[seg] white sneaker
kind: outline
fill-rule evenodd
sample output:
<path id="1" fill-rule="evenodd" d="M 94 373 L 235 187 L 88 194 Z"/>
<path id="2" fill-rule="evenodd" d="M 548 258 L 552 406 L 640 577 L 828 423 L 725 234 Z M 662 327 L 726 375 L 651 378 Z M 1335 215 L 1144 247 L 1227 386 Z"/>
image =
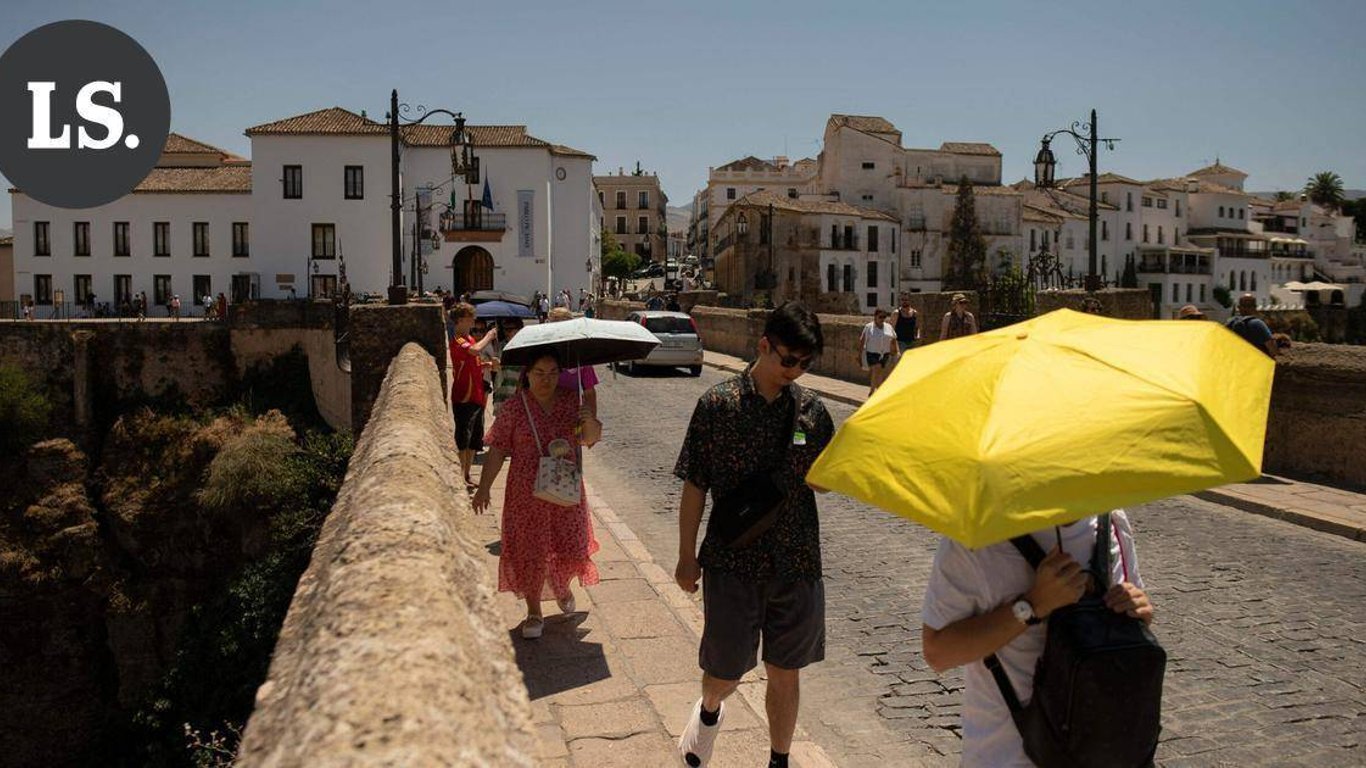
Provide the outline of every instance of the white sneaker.
<path id="1" fill-rule="evenodd" d="M 563 614 L 570 614 L 575 612 L 576 605 L 574 595 L 571 593 L 562 599 L 557 598 L 557 604 Z"/>
<path id="2" fill-rule="evenodd" d="M 700 698 L 694 705 L 687 725 L 679 741 L 678 747 L 680 755 L 686 764 L 692 768 L 699 768 L 706 765 L 711 756 L 717 735 L 724 720 L 724 702 L 720 706 L 716 724 L 711 726 L 703 724 L 700 717 L 702 701 Z"/>
<path id="3" fill-rule="evenodd" d="M 543 635 L 544 621 L 541 616 L 528 616 L 524 622 L 522 627 L 521 634 L 524 639 L 538 639 Z"/>

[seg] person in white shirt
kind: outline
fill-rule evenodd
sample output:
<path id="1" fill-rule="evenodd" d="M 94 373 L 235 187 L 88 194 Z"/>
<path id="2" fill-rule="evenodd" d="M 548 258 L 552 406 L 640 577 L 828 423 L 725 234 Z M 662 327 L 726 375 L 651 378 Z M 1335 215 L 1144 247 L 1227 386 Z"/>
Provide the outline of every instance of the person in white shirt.
<path id="1" fill-rule="evenodd" d="M 897 355 L 899 351 L 894 329 L 886 322 L 888 314 L 884 309 L 878 308 L 874 310 L 873 320 L 866 324 L 860 336 L 860 343 L 862 356 L 861 367 L 870 371 L 870 396 L 876 391 L 886 377 L 891 359 Z"/>
<path id="2" fill-rule="evenodd" d="M 982 660 L 995 653 L 1023 704 L 1032 698 L 1035 666 L 1044 649 L 1047 628 L 1042 622 L 1052 611 L 1078 602 L 1090 581 L 1082 563 L 1089 563 L 1096 540 L 1097 517 L 1090 517 L 1059 528 L 1049 528 L 1030 534 L 1048 554 L 1036 572 L 1009 540 L 974 550 L 943 537 L 933 563 L 922 612 L 922 649 L 928 664 L 939 673 L 963 665 L 965 681 L 962 708 L 962 766 L 1033 768 L 1000 689 Z M 1133 543 L 1133 531 L 1123 510 L 1112 511 L 1110 590 L 1105 595 L 1106 606 L 1150 623 L 1154 611 L 1142 584 Z"/>

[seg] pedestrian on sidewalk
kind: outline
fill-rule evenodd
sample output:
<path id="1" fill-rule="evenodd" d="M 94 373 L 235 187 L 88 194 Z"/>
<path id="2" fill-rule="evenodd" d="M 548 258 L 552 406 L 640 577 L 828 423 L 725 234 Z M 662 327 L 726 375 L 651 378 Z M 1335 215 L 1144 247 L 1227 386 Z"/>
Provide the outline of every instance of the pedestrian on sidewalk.
<path id="1" fill-rule="evenodd" d="M 467 303 L 458 303 L 451 311 L 449 317 L 455 333 L 449 347 L 452 370 L 451 402 L 455 423 L 455 440 L 459 453 L 464 481 L 469 491 L 477 487 L 470 477 L 474 455 L 482 449 L 484 433 L 483 413 L 486 405 L 486 394 L 483 384 L 483 370 L 492 364 L 480 358 L 480 353 L 493 341 L 496 331 L 491 329 L 478 339 L 470 334 L 475 322 L 475 308 Z"/>
<path id="2" fill-rule="evenodd" d="M 499 563 L 499 590 L 511 592 L 526 601 L 527 616 L 520 629 L 524 639 L 540 638 L 545 627 L 540 602 L 553 598 L 565 615 L 576 610 L 570 583 L 576 577 L 584 587 L 598 583 L 600 576 L 590 557 L 598 550 L 581 479 L 581 448 L 593 445 L 600 436 L 601 427 L 574 396 L 557 386 L 561 370 L 559 356 L 547 350 L 526 367 L 517 396 L 499 411 L 488 437 L 489 449 L 473 501 L 475 512 L 482 515 L 490 505 L 491 487 L 506 457 L 512 457 L 504 498 Z M 566 507 L 537 495 L 539 470 L 543 459 L 552 457 L 570 461 L 579 466 L 578 504 Z"/>
<path id="3" fill-rule="evenodd" d="M 502 351 L 515 335 L 524 327 L 522 318 L 505 318 L 498 321 L 498 335 L 494 343 L 495 357 L 499 360 L 495 366 L 494 386 L 492 394 L 493 411 L 495 418 L 503 404 L 516 393 L 523 367 L 508 365 L 501 363 Z"/>
<path id="4" fill-rule="evenodd" d="M 909 294 L 901 294 L 900 305 L 894 316 L 894 324 L 898 347 L 902 354 L 914 347 L 921 337 L 918 311 L 910 305 Z"/>
<path id="5" fill-rule="evenodd" d="M 173 295 L 168 308 L 169 313 L 175 321 L 179 321 L 181 313 L 181 301 L 179 295 Z"/>
<path id="6" fill-rule="evenodd" d="M 962 715 L 962 767 L 1032 766 L 1003 691 L 987 664 L 999 664 L 1020 701 L 1028 702 L 1035 688 L 1035 670 L 1048 638 L 1045 621 L 1053 611 L 1077 603 L 1096 582 L 1086 569 L 1098 540 L 1098 517 L 1092 516 L 1059 528 L 1049 528 L 1029 534 L 1041 555 L 1046 552 L 1037 568 L 1031 568 L 1023 549 L 1009 540 L 974 550 L 943 536 L 933 562 L 922 611 L 922 646 L 925 659 L 936 672 L 965 667 Z M 1150 623 L 1154 612 L 1139 573 L 1131 526 L 1122 509 L 1109 513 L 1115 535 L 1110 537 L 1109 582 L 1113 584 L 1103 597 L 1107 608 Z"/>
<path id="7" fill-rule="evenodd" d="M 951 310 L 944 315 L 941 325 L 940 340 L 946 340 L 976 334 L 978 330 L 977 322 L 973 314 L 967 308 L 969 303 L 964 293 L 955 293 L 951 301 Z"/>
<path id="8" fill-rule="evenodd" d="M 596 393 L 596 387 L 599 381 L 594 368 L 590 365 L 579 367 L 570 367 L 563 369 L 558 383 L 559 387 L 575 393 L 576 397 L 581 395 L 582 403 L 593 417 L 597 418 L 598 413 Z M 557 307 L 549 311 L 548 322 L 559 322 L 573 319 L 573 313 L 566 307 Z"/>
<path id="9" fill-rule="evenodd" d="M 697 402 L 674 472 L 684 483 L 680 511 L 680 552 L 674 578 L 683 590 L 694 593 L 703 580 L 704 629 L 699 652 L 703 695 L 695 704 L 678 746 L 681 756 L 693 768 L 708 763 L 724 716 L 724 700 L 735 691 L 742 676 L 756 666 L 760 639 L 768 678 L 766 696 L 771 748 L 770 767 L 785 768 L 798 714 L 800 669 L 824 658 L 825 634 L 819 527 L 814 494 L 802 478 L 833 435 L 833 423 L 818 395 L 795 384 L 823 349 L 823 336 L 817 315 L 799 302 L 787 302 L 770 313 L 754 361 L 743 373 L 708 390 Z M 712 512 L 699 554 L 697 537 L 708 490 L 713 498 Z"/>
<path id="10" fill-rule="evenodd" d="M 869 396 L 875 393 L 887 375 L 891 360 L 899 353 L 894 328 L 886 322 L 888 313 L 880 307 L 874 310 L 873 321 L 866 324 L 860 335 L 861 365 L 870 374 Z"/>

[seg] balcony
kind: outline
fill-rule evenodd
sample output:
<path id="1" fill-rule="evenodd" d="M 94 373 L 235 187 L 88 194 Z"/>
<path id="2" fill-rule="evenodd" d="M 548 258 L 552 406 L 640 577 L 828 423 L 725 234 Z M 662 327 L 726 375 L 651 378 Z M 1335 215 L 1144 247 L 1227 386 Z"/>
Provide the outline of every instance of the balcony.
<path id="1" fill-rule="evenodd" d="M 472 213 L 467 211 L 463 213 L 445 213 L 440 216 L 439 226 L 446 242 L 500 242 L 506 230 L 506 214 L 488 213 Z"/>

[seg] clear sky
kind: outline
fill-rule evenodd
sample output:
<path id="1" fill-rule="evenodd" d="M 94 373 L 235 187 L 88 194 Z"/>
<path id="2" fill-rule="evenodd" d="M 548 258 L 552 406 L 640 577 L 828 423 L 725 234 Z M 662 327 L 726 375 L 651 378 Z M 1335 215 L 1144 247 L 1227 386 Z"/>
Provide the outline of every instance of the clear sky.
<path id="1" fill-rule="evenodd" d="M 936 147 L 943 141 L 987 141 L 1003 152 L 1006 182 L 1029 176 L 1040 135 L 1099 109 L 1102 135 L 1123 138 L 1116 151 L 1102 153 L 1101 168 L 1142 179 L 1178 175 L 1219 159 L 1250 174 L 1248 190 L 1298 189 L 1313 171 L 1335 170 L 1350 188 L 1366 188 L 1366 46 L 1366 0 L 1315 0 L 971 2 L 788 0 L 784 2 L 573 2 L 540 0 L 445 2 L 85 2 L 4 0 L 0 8 L 0 50 L 40 24 L 76 17 L 102 21 L 127 32 L 149 50 L 169 82 L 174 131 L 245 156 L 251 151 L 243 132 L 249 126 L 335 105 L 382 118 L 392 87 L 404 101 L 464 111 L 472 123 L 525 123 L 533 135 L 595 153 L 599 174 L 640 163 L 659 174 L 672 203 L 685 204 L 706 179 L 707 169 L 745 155 L 815 155 L 829 113 L 876 114 L 894 121 L 908 146 Z M 1081 173 L 1081 157 L 1060 150 L 1059 176 Z M 11 226 L 10 200 L 0 194 L 0 229 Z"/>

